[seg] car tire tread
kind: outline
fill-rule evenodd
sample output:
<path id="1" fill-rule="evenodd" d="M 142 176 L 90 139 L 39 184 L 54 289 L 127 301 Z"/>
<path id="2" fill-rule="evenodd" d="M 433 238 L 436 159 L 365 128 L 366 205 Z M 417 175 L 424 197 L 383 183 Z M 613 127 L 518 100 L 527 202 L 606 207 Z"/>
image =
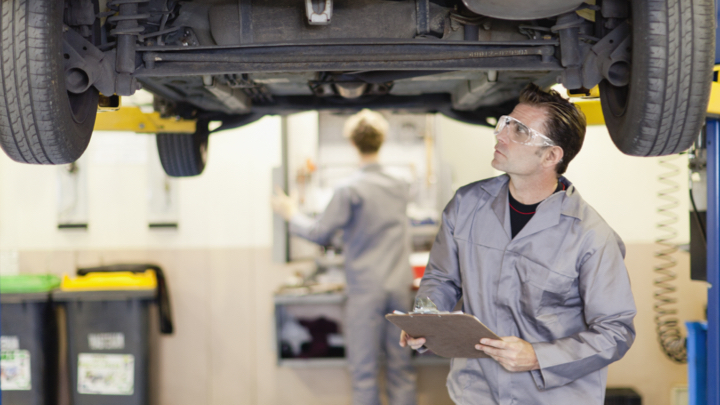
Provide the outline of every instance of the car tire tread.
<path id="1" fill-rule="evenodd" d="M 176 177 L 187 177 L 200 175 L 204 170 L 206 163 L 206 155 L 203 150 L 206 150 L 208 143 L 208 131 L 200 125 L 197 132 L 193 134 L 163 133 L 156 135 L 156 140 L 158 152 L 163 169 L 169 176 Z"/>
<path id="2" fill-rule="evenodd" d="M 696 140 L 703 123 L 708 101 L 713 61 L 704 49 L 714 48 L 714 37 L 707 33 L 713 32 L 713 0 L 633 0 L 633 22 L 634 28 L 632 74 L 626 110 L 620 115 L 613 114 L 603 93 L 607 89 L 613 89 L 604 81 L 601 86 L 601 94 L 606 122 L 612 138 L 617 147 L 626 154 L 640 156 L 657 156 L 673 154 L 686 150 Z"/>
<path id="3" fill-rule="evenodd" d="M 55 0 L 5 0 L 0 5 L 0 45 L 2 52 L 0 67 L 3 94 L 0 98 L 0 145 L 10 158 L 19 162 L 39 164 L 59 164 L 73 162 L 82 155 L 88 145 L 94 124 L 97 104 L 97 90 L 92 88 L 82 95 L 84 106 L 74 119 L 65 85 L 62 58 L 62 41 L 57 38 L 62 29 L 63 2 Z"/>

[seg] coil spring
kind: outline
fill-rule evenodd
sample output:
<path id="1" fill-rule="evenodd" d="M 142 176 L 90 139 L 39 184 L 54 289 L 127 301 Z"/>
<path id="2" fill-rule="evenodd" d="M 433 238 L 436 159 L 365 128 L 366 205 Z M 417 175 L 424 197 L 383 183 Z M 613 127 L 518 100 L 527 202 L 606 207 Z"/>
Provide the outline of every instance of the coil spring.
<path id="1" fill-rule="evenodd" d="M 158 44 L 163 45 L 162 36 L 179 30 L 183 27 L 172 27 L 166 28 L 166 25 L 177 3 L 172 1 L 165 2 L 164 11 L 149 13 L 144 13 L 124 14 L 120 12 L 120 6 L 124 4 L 136 4 L 149 2 L 151 0 L 111 0 L 106 4 L 111 11 L 99 13 L 96 17 L 100 18 L 107 17 L 107 22 L 116 27 L 110 30 L 110 35 L 135 35 L 141 42 L 148 38 L 158 37 Z M 145 27 L 138 24 L 130 24 L 131 26 L 118 27 L 119 23 L 125 21 L 133 21 L 146 20 L 152 16 L 153 15 L 162 15 L 159 27 L 155 32 L 143 34 Z"/>
<path id="2" fill-rule="evenodd" d="M 118 27 L 118 23 L 126 21 L 137 21 L 150 18 L 150 14 L 144 13 L 123 14 L 120 8 L 123 5 L 145 3 L 150 1 L 148 0 L 111 0 L 107 2 L 107 7 L 113 10 L 113 15 L 108 16 L 107 22 L 115 26 L 110 32 L 110 35 L 132 35 L 140 37 L 140 34 L 146 29 L 140 25 L 129 27 Z M 114 13 L 118 11 L 118 15 Z"/>
<path id="3" fill-rule="evenodd" d="M 679 201 L 673 194 L 679 191 L 679 184 L 670 178 L 679 175 L 680 169 L 671 161 L 678 158 L 678 154 L 661 158 L 659 162 L 660 166 L 668 170 L 658 177 L 659 182 L 665 187 L 658 192 L 658 196 L 664 203 L 658 207 L 657 211 L 660 216 L 665 218 L 656 224 L 662 235 L 654 241 L 662 248 L 654 253 L 655 258 L 661 262 L 654 267 L 654 272 L 659 276 L 654 279 L 653 284 L 656 288 L 654 295 L 655 302 L 653 307 L 655 314 L 656 331 L 662 351 L 672 360 L 678 363 L 687 363 L 685 340 L 682 335 L 677 317 L 677 310 L 674 306 L 678 301 L 673 295 L 677 289 L 673 283 L 677 276 L 672 269 L 677 263 L 675 256 L 678 246 L 671 241 L 677 237 L 677 231 L 672 226 L 678 222 L 678 216 L 674 211 L 679 205 Z"/>

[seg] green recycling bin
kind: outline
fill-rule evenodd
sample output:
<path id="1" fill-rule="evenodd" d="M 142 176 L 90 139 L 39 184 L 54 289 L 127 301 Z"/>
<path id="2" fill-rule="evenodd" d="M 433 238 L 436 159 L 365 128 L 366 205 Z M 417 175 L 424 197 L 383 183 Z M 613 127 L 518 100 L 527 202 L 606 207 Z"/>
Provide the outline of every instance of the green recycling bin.
<path id="1" fill-rule="evenodd" d="M 2 405 L 48 405 L 57 403 L 58 336 L 55 312 L 50 299 L 50 292 L 60 284 L 60 279 L 52 275 L 20 275 L 16 276 L 0 276 L 0 385 Z"/>
<path id="2" fill-rule="evenodd" d="M 65 311 L 70 391 L 72 405 L 148 405 L 150 397 L 149 383 L 150 311 L 156 304 L 160 311 L 161 333 L 172 333 L 172 323 L 166 286 L 161 269 L 153 265 L 116 265 L 89 269 L 80 269 L 76 278 L 64 277 L 59 289 L 53 293 L 53 300 Z"/>

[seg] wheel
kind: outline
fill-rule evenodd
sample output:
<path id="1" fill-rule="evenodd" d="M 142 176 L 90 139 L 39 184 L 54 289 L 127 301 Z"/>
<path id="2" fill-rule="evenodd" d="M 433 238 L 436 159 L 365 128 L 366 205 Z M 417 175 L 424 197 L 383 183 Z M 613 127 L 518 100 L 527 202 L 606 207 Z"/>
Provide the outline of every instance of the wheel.
<path id="1" fill-rule="evenodd" d="M 607 126 L 614 144 L 625 154 L 639 156 L 658 156 L 678 153 L 689 148 L 697 138 L 704 122 L 709 96 L 715 49 L 714 0 L 631 0 L 631 20 L 633 40 L 630 82 L 628 86 L 616 87 L 603 80 L 600 85 L 601 104 Z"/>
<path id="2" fill-rule="evenodd" d="M 64 164 L 77 160 L 87 148 L 94 126 L 98 102 L 98 92 L 93 86 L 83 93 L 75 94 L 66 91 L 62 44 L 64 3 L 56 0 L 1 0 L 0 5 L 0 45 L 2 57 L 0 68 L 2 75 L 2 95 L 0 99 L 0 145 L 10 158 L 19 162 L 39 164 Z"/>
<path id="3" fill-rule="evenodd" d="M 198 122 L 196 132 L 192 134 L 164 133 L 156 135 L 157 147 L 163 169 L 169 176 L 176 177 L 184 177 L 195 176 L 201 174 L 205 167 L 207 159 L 207 152 L 209 133 L 206 123 Z"/>

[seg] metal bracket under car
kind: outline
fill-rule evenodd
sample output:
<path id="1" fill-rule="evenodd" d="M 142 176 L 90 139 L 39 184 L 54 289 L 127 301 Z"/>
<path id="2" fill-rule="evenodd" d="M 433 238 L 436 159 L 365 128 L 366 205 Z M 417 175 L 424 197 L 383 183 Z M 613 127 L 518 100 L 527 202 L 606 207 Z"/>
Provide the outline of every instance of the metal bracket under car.
<path id="1" fill-rule="evenodd" d="M 602 79 L 607 79 L 610 84 L 617 87 L 626 86 L 630 80 L 630 67 L 632 38 L 631 37 L 631 28 L 627 22 L 623 22 L 594 45 L 586 56 L 583 65 L 582 80 L 584 88 L 591 88 L 598 84 Z"/>
<path id="2" fill-rule="evenodd" d="M 115 68 L 116 64 L 116 50 L 103 52 L 77 32 L 68 27 L 64 27 L 63 40 L 64 71 L 65 73 L 67 90 L 72 93 L 77 94 L 83 93 L 93 85 L 99 92 L 105 95 L 131 95 L 141 87 L 135 78 L 125 75 L 118 75 Z"/>
<path id="3" fill-rule="evenodd" d="M 129 75 L 119 75 L 116 71 L 116 50 L 103 52 L 77 32 L 66 26 L 63 30 L 63 49 L 65 80 L 68 92 L 79 94 L 93 86 L 104 95 L 111 95 L 130 96 L 142 87 L 136 79 Z"/>
<path id="4" fill-rule="evenodd" d="M 104 53 L 74 30 L 66 26 L 63 30 L 63 46 L 64 68 L 67 90 L 72 93 L 79 94 L 88 90 L 91 86 L 95 86 L 102 94 L 111 95 L 115 93 L 115 84 L 113 80 L 115 76 L 114 65 L 114 57 Z"/>
<path id="5" fill-rule="evenodd" d="M 309 25 L 326 25 L 330 24 L 333 10 L 333 0 L 305 0 L 306 12 Z"/>

